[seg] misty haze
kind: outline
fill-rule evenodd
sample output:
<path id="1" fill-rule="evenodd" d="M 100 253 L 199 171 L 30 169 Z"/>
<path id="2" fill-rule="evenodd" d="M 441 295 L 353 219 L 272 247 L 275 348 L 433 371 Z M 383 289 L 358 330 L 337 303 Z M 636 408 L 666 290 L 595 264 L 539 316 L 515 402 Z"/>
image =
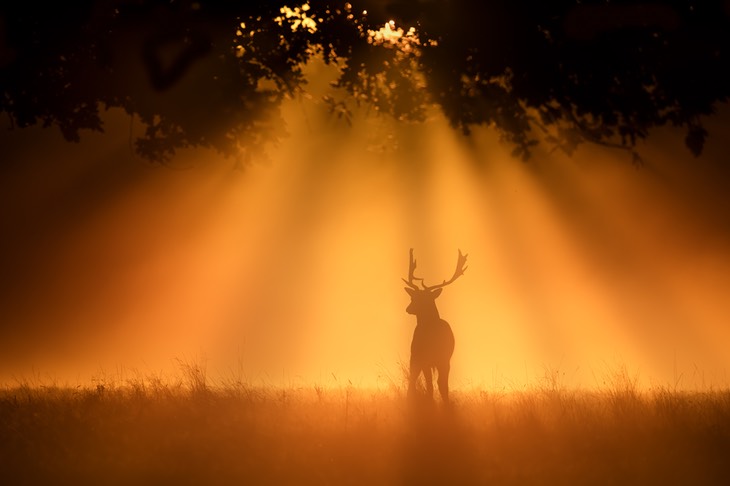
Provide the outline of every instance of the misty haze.
<path id="1" fill-rule="evenodd" d="M 538 7 L 529 3 L 410 0 L 216 6 L 214 2 L 117 1 L 42 9 L 33 2 L 0 7 L 0 148 L 0 483 L 17 484 L 725 484 L 730 478 L 730 315 L 726 294 L 730 287 L 729 134 L 727 59 L 730 52 L 730 3 L 723 1 L 607 4 L 566 0 Z"/>

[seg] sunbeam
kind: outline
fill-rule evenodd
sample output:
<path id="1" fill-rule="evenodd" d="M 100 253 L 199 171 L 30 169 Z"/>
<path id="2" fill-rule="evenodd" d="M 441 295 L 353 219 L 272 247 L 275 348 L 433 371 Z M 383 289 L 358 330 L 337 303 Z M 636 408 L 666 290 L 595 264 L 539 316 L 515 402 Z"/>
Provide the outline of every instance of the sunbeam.
<path id="1" fill-rule="evenodd" d="M 560 370 L 567 384 L 583 387 L 599 386 L 606 371 L 620 365 L 637 373 L 645 385 L 680 381 L 687 386 L 724 382 L 728 363 L 723 344 L 728 341 L 722 290 L 727 284 L 727 218 L 714 210 L 724 185 L 704 186 L 706 177 L 719 177 L 712 165 L 681 169 L 661 146 L 647 146 L 648 166 L 634 168 L 617 152 L 584 148 L 574 158 L 538 151 L 529 162 L 516 162 L 494 132 L 484 128 L 467 138 L 454 132 L 437 112 L 422 124 L 404 124 L 360 110 L 352 113 L 352 128 L 340 124 L 332 136 L 325 107 L 316 99 L 293 99 L 283 107 L 290 135 L 267 153 L 268 161 L 240 169 L 203 151 L 184 152 L 173 167 L 151 167 L 134 160 L 125 149 L 129 118 L 111 111 L 106 138 L 98 137 L 82 151 L 62 148 L 73 163 L 41 178 L 32 193 L 11 190 L 39 176 L 34 162 L 5 169 L 6 204 L 3 225 L 13 237 L 5 242 L 4 265 L 16 275 L 15 285 L 5 288 L 2 333 L 3 380 L 11 381 L 35 369 L 46 370 L 59 380 L 88 380 L 103 370 L 127 369 L 174 374 L 181 356 L 204 356 L 212 375 L 224 375 L 238 362 L 249 379 L 272 383 L 356 384 L 373 388 L 400 382 L 414 323 L 404 311 L 408 299 L 402 289 L 409 248 L 416 248 L 422 278 L 436 283 L 451 273 L 457 249 L 469 254 L 469 271 L 439 298 L 439 309 L 454 331 L 457 343 L 452 363 L 453 387 L 520 385 L 542 379 L 546 370 Z M 49 154 L 18 139 L 12 152 L 39 161 Z M 722 148 L 709 145 L 709 157 L 722 158 Z"/>

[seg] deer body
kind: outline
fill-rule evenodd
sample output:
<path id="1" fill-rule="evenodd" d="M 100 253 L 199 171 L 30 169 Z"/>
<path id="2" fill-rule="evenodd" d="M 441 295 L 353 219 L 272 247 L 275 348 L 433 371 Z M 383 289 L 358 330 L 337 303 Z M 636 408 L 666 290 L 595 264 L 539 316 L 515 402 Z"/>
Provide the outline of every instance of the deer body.
<path id="1" fill-rule="evenodd" d="M 413 396 L 418 378 L 422 372 L 426 382 L 426 391 L 429 398 L 433 398 L 433 390 L 432 371 L 436 369 L 439 392 L 445 404 L 449 401 L 448 390 L 448 378 L 450 370 L 450 360 L 454 350 L 455 342 L 454 335 L 448 323 L 440 317 L 435 300 L 441 293 L 443 288 L 464 273 L 466 257 L 459 252 L 459 259 L 457 263 L 457 268 L 451 280 L 435 286 L 426 286 L 421 279 L 415 278 L 414 273 L 416 265 L 411 248 L 411 258 L 409 270 L 409 280 L 404 280 L 409 287 L 404 288 L 411 298 L 411 302 L 405 312 L 416 316 L 417 323 L 411 344 L 411 350 L 408 392 L 409 396 Z M 422 288 L 415 284 L 414 280 L 421 280 Z"/>
<path id="2" fill-rule="evenodd" d="M 426 381 L 426 390 L 429 397 L 433 396 L 432 370 L 436 369 L 439 392 L 444 401 L 448 401 L 448 378 L 450 370 L 450 360 L 454 350 L 455 342 L 454 335 L 447 321 L 440 318 L 434 302 L 432 300 L 434 312 L 413 312 L 416 316 L 417 322 L 412 339 L 409 375 L 409 393 L 412 394 L 417 380 L 422 372 Z"/>

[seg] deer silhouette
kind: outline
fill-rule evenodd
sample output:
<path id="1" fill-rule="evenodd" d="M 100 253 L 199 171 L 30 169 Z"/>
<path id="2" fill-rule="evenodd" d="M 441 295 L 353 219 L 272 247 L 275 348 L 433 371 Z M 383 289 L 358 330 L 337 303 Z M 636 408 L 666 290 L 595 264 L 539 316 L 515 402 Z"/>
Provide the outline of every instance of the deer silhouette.
<path id="1" fill-rule="evenodd" d="M 422 372 L 425 377 L 427 397 L 433 398 L 432 370 L 436 369 L 439 392 L 444 403 L 448 403 L 449 399 L 448 380 L 450 369 L 450 360 L 454 350 L 455 340 L 452 330 L 447 321 L 441 319 L 436 305 L 435 300 L 441 293 L 444 287 L 452 283 L 463 274 L 466 269 L 465 263 L 468 255 L 464 255 L 459 251 L 456 269 L 452 277 L 448 281 L 444 280 L 441 284 L 427 286 L 423 279 L 415 276 L 416 262 L 411 247 L 408 280 L 402 279 L 409 286 L 404 289 L 411 296 L 411 301 L 405 311 L 409 314 L 415 315 L 417 323 L 415 328 L 411 345 L 408 392 L 408 397 L 413 397 L 415 392 L 415 385 Z M 420 281 L 421 287 L 415 282 Z"/>

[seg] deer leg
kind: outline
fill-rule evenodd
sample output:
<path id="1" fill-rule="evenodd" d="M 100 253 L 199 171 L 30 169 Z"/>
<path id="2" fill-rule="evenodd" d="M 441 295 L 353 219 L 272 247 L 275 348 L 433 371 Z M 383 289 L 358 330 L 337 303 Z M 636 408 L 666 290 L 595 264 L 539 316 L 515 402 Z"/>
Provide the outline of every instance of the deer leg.
<path id="1" fill-rule="evenodd" d="M 415 363 L 412 358 L 410 362 L 409 374 L 409 378 L 407 396 L 410 397 L 414 395 L 416 387 L 416 383 L 419 375 L 421 371 L 420 367 Z"/>
<path id="2" fill-rule="evenodd" d="M 449 403 L 448 378 L 450 370 L 450 364 L 447 362 L 438 368 L 438 386 L 440 394 L 444 403 Z"/>
<path id="3" fill-rule="evenodd" d="M 426 392 L 427 398 L 432 399 L 433 397 L 433 383 L 432 370 L 431 366 L 424 366 L 423 370 L 426 386 Z"/>

